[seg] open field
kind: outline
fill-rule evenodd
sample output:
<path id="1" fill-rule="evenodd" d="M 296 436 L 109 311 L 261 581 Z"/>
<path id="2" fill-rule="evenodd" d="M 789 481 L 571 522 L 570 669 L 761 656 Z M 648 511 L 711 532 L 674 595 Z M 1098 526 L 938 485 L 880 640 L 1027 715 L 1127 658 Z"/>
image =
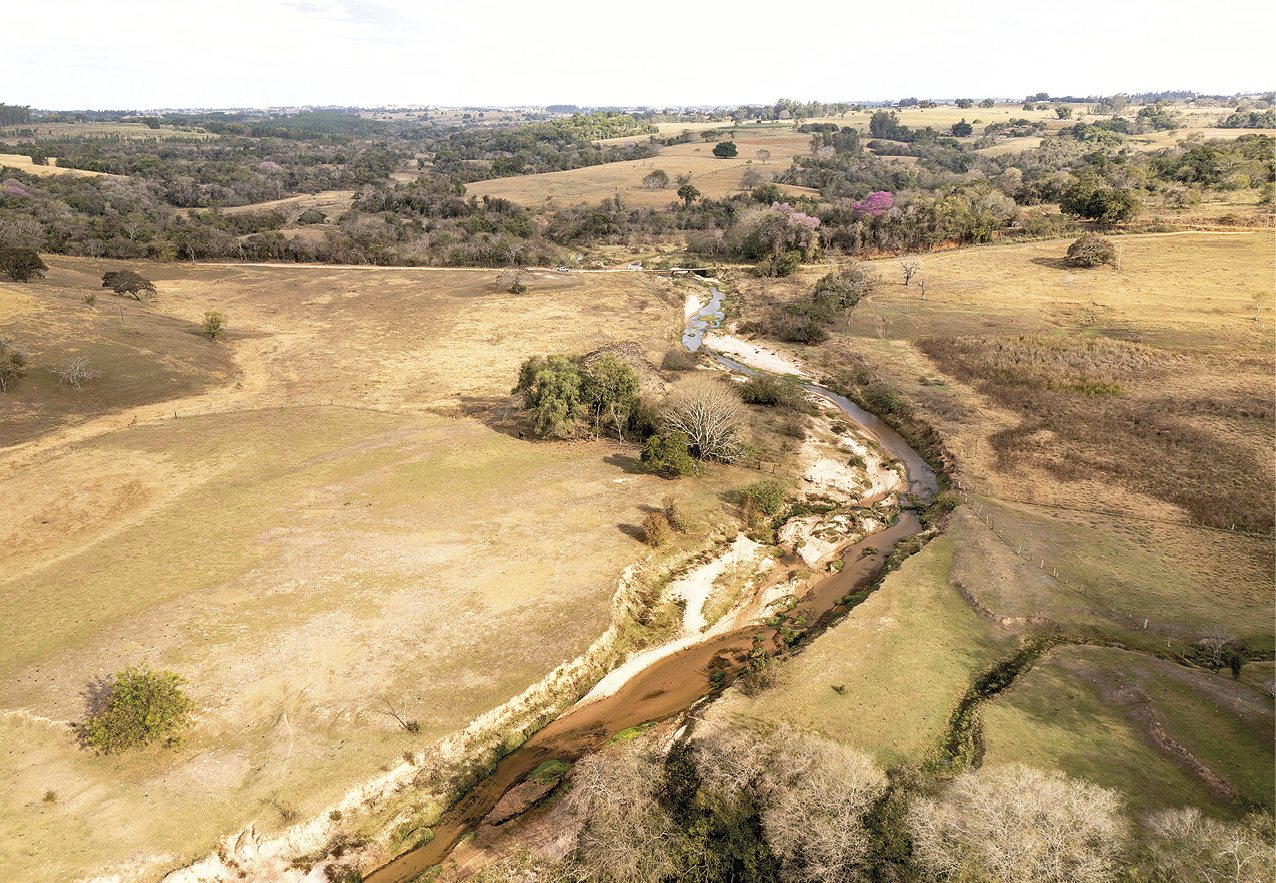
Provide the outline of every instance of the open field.
<path id="1" fill-rule="evenodd" d="M 1252 660 L 1273 658 L 1276 568 L 1271 537 L 1274 432 L 1271 415 L 1273 248 L 1266 234 L 1191 234 L 1114 238 L 1121 251 L 1121 270 L 1075 271 L 1061 262 L 1067 241 L 922 255 L 925 299 L 916 281 L 905 289 L 897 260 L 870 261 L 886 282 L 856 309 L 847 338 L 790 350 L 835 382 L 856 390 L 880 381 L 905 393 L 918 415 L 939 431 L 973 502 L 955 513 L 950 532 L 920 554 L 934 569 L 929 581 L 907 565 L 854 615 L 891 596 L 936 584 L 962 593 L 985 621 L 985 634 L 1055 630 L 1081 639 L 1120 643 L 1136 651 L 1056 647 L 1016 688 L 989 707 L 984 727 L 989 763 L 1013 760 L 1059 768 L 1120 789 L 1140 809 L 1187 802 L 1230 815 L 1241 810 L 1174 743 L 1236 787 L 1244 800 L 1271 799 L 1269 661 L 1246 664 L 1240 680 L 1175 664 L 1175 654 L 1198 652 L 1205 635 L 1218 630 Z M 802 709 L 816 728 L 838 731 L 838 716 L 819 708 L 846 701 L 821 681 L 814 668 L 760 701 L 778 717 L 789 707 Z M 922 651 L 908 688 L 928 708 L 931 684 L 957 682 L 977 666 L 960 657 Z M 813 268 L 797 281 L 737 279 L 745 319 L 770 299 L 800 297 L 826 268 Z M 1097 683 L 1141 682 L 1155 710 L 1132 717 L 1098 693 Z M 848 741 L 882 750 L 875 731 L 897 723 L 874 718 L 876 724 L 848 727 Z M 858 626 L 848 619 L 808 649 L 835 671 L 839 655 L 820 647 Z M 845 643 L 843 657 L 876 659 L 884 648 L 869 640 L 861 651 Z M 1156 741 L 1148 722 L 1154 718 L 1173 742 Z M 1188 681 L 1195 697 L 1175 694 L 1168 684 Z M 1143 784 L 1170 765 L 1163 788 Z M 1232 519 L 1251 526 L 1249 536 L 1229 530 Z M 951 541 L 941 566 L 931 551 Z M 1083 667 L 1057 662 L 1085 656 Z"/>
<path id="2" fill-rule="evenodd" d="M 0 168 L 11 167 L 26 173 L 42 177 L 63 174 L 81 177 L 107 177 L 122 180 L 124 176 L 111 175 L 107 173 L 69 168 L 58 168 L 56 158 L 50 159 L 48 165 L 37 165 L 27 155 L 0 153 Z"/>
<path id="3" fill-rule="evenodd" d="M 883 766 L 923 761 L 971 677 L 1015 646 L 1010 633 L 980 619 L 948 581 L 954 556 L 965 540 L 965 531 L 957 528 L 936 539 L 886 579 L 882 587 L 780 669 L 780 685 L 751 699 L 733 690 L 713 711 L 728 718 L 739 716 L 757 723 L 787 722 L 797 728 L 811 730 L 873 753 Z M 845 694 L 833 690 L 843 685 Z"/>
<path id="4" fill-rule="evenodd" d="M 504 198 L 532 208 L 549 204 L 567 205 L 582 202 L 596 203 L 620 193 L 627 204 L 638 206 L 664 206 L 678 201 L 676 176 L 691 174 L 691 183 L 707 198 L 719 199 L 740 191 L 740 179 L 747 168 L 755 168 L 763 174 L 784 169 L 795 155 L 809 153 L 810 136 L 796 133 L 789 127 L 761 127 L 741 126 L 734 129 L 739 156 L 728 159 L 715 158 L 712 151 L 718 140 L 727 140 L 732 127 L 719 125 L 715 129 L 723 133 L 722 138 L 663 147 L 659 156 L 640 161 L 612 163 L 572 170 L 475 182 L 466 186 L 469 193 Z M 663 169 L 670 176 L 670 187 L 652 192 L 643 187 L 642 179 L 656 169 Z M 757 150 L 769 150 L 772 156 L 764 163 L 757 158 Z M 810 188 L 786 187 L 786 191 L 814 193 Z"/>
<path id="5" fill-rule="evenodd" d="M 671 486 L 636 470 L 636 448 L 611 442 L 539 443 L 525 440 L 508 394 L 523 358 L 538 352 L 581 352 L 628 338 L 657 362 L 682 320 L 682 303 L 671 284 L 627 274 L 535 274 L 523 296 L 502 291 L 493 271 L 136 265 L 160 290 L 154 301 L 126 303 L 123 337 L 114 296 L 100 289 L 97 309 L 82 302 L 113 262 L 51 257 L 48 279 L 3 289 L 3 327 L 33 349 L 33 368 L 2 401 L 7 409 L 23 394 L 44 408 L 37 436 L 3 451 L 0 501 L 19 516 L 5 524 L 0 598 L 6 611 L 0 722 L 9 751 L 0 764 L 0 862 L 13 880 L 71 879 L 110 867 L 144 869 L 143 880 L 207 853 L 218 836 L 252 822 L 263 832 L 317 811 L 403 754 L 456 730 L 579 654 L 606 627 L 620 570 L 646 554 L 638 525 Z M 139 661 L 185 675 L 199 718 L 186 749 L 100 758 L 78 748 L 69 725 L 84 718 L 102 678 Z M 54 399 L 44 376 L 50 357 L 90 345 L 107 373 L 79 391 L 85 399 Z M 725 491 L 750 479 L 719 469 L 710 479 L 682 489 L 696 542 L 724 516 Z M 208 308 L 230 316 L 225 341 L 207 344 L 190 330 Z M 389 704 L 423 727 L 411 738 L 389 714 Z M 200 369 L 161 383 L 173 360 Z M 154 376 L 149 397 L 126 385 Z"/>
<path id="6" fill-rule="evenodd" d="M 1188 670 L 1176 664 L 1114 649 L 1091 647 L 1058 647 L 983 712 L 988 764 L 1016 762 L 1064 771 L 1123 793 L 1135 816 L 1167 807 L 1197 806 L 1210 815 L 1234 816 L 1242 814 L 1245 803 L 1271 806 L 1273 774 L 1272 740 L 1275 736 L 1269 698 L 1223 676 Z M 1211 788 L 1184 763 L 1189 754 L 1220 778 Z"/>

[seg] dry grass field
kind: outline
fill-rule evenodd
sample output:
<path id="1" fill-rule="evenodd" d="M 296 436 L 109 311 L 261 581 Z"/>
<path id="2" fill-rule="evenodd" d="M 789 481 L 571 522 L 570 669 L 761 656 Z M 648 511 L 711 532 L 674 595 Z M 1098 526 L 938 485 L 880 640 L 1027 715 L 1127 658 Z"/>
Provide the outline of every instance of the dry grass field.
<path id="1" fill-rule="evenodd" d="M 67 168 L 58 168 L 56 158 L 51 159 L 47 165 L 37 165 L 27 155 L 0 153 L 0 168 L 9 167 L 16 169 L 25 173 L 43 177 L 64 174 L 80 177 L 105 177 L 123 180 L 124 176 L 111 175 L 107 173 Z"/>
<path id="2" fill-rule="evenodd" d="M 730 124 L 710 127 L 722 133 L 722 137 L 708 142 L 698 141 L 661 148 L 659 156 L 640 161 L 613 163 L 572 170 L 475 182 L 466 186 L 469 193 L 509 199 L 532 208 L 550 205 L 564 206 L 580 202 L 595 203 L 619 193 L 627 204 L 638 206 L 664 206 L 678 201 L 676 177 L 688 173 L 692 183 L 705 197 L 719 199 L 740 191 L 740 180 L 747 168 L 755 168 L 764 175 L 785 168 L 794 156 L 809 153 L 810 136 L 794 132 L 790 126 L 742 126 L 734 128 L 739 156 L 728 159 L 715 158 L 712 151 L 718 140 L 729 140 Z M 647 190 L 641 180 L 655 169 L 663 169 L 670 176 L 670 186 L 661 190 Z M 815 193 L 808 188 L 786 187 L 787 191 L 795 193 Z M 768 150 L 772 156 L 764 162 L 756 157 L 759 150 Z M 684 129 L 696 127 L 674 125 L 672 135 Z M 633 139 L 612 139 L 621 142 Z"/>
<path id="3" fill-rule="evenodd" d="M 611 442 L 541 443 L 523 439 L 508 393 L 523 358 L 538 352 L 585 352 L 615 340 L 633 340 L 656 361 L 681 322 L 682 304 L 668 283 L 615 274 L 537 274 L 519 297 L 499 289 L 494 272 L 277 267 L 138 266 L 160 289 L 154 302 L 125 304 L 124 338 L 112 294 L 90 307 L 81 298 L 114 263 L 52 256 L 47 280 L 0 287 L 0 323 L 33 350 L 33 367 L 0 402 L 12 414 L 30 384 L 46 392 L 50 355 L 90 346 L 106 372 L 79 392 L 96 403 L 36 397 L 42 434 L 0 451 L 0 502 L 17 516 L 4 524 L 0 602 L 6 610 L 0 703 L 0 863 L 11 881 L 75 879 L 92 872 L 144 868 L 143 880 L 207 853 L 218 836 L 251 822 L 266 832 L 331 803 L 349 788 L 509 698 L 581 652 L 607 626 L 619 571 L 646 554 L 638 526 L 671 485 L 636 471 L 636 448 Z M 78 747 L 70 725 L 85 718 L 93 692 L 116 670 L 142 661 L 186 676 L 199 720 L 185 749 L 100 758 Z M 724 516 L 724 490 L 748 480 L 724 469 L 683 492 L 699 537 Z M 192 329 L 209 308 L 230 317 L 223 343 L 202 342 Z M 388 702 L 423 726 L 413 738 L 388 714 Z M 124 387 L 149 370 L 153 394 L 132 396 Z"/>
<path id="4" fill-rule="evenodd" d="M 963 682 L 1014 635 L 1040 629 L 1132 648 L 1058 647 L 985 711 L 987 763 L 1017 760 L 1079 774 L 1123 791 L 1137 809 L 1193 803 L 1217 813 L 1238 814 L 1249 801 L 1269 804 L 1272 787 L 1270 662 L 1246 664 L 1240 680 L 1174 662 L 1215 631 L 1232 637 L 1232 646 L 1270 661 L 1276 641 L 1276 575 L 1270 519 L 1273 506 L 1273 247 L 1268 234 L 1188 234 L 1118 237 L 1122 267 L 1085 271 L 1064 266 L 1065 241 L 922 255 L 925 299 L 915 279 L 906 289 L 896 260 L 871 262 L 885 281 L 856 311 L 847 337 L 792 352 L 851 388 L 881 380 L 902 390 L 943 437 L 973 501 L 956 512 L 948 533 L 890 577 L 878 593 L 792 663 L 797 675 L 746 713 L 815 727 L 876 750 L 883 759 L 924 760 L 942 721 L 936 707 L 957 702 Z M 769 299 L 800 296 L 825 269 L 814 268 L 796 282 L 738 279 L 744 319 Z M 920 619 L 937 615 L 963 636 L 951 646 Z M 932 599 L 910 618 L 896 612 L 904 598 Z M 842 697 L 831 689 L 843 676 L 859 685 Z M 913 653 L 889 666 L 897 651 L 893 640 Z M 879 617 L 881 643 L 870 635 L 873 612 Z M 916 647 L 899 636 L 934 635 Z M 1220 789 L 1201 767 L 1235 790 Z M 1254 532 L 1230 531 L 1234 519 Z"/>

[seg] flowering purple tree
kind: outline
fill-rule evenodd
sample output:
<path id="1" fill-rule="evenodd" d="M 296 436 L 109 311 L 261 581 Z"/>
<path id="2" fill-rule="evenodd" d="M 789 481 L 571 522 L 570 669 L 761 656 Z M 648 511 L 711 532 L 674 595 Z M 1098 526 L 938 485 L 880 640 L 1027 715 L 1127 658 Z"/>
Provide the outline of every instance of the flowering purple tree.
<path id="1" fill-rule="evenodd" d="M 851 208 L 854 218 L 858 219 L 865 216 L 878 217 L 893 206 L 893 198 L 890 192 L 884 191 L 877 191 L 868 195 L 862 202 L 852 204 Z"/>

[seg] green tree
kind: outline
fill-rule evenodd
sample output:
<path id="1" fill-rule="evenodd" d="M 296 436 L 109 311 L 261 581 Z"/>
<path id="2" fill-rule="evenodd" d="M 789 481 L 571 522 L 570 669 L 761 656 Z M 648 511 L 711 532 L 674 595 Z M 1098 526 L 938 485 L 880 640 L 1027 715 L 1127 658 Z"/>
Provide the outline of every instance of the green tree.
<path id="1" fill-rule="evenodd" d="M 143 294 L 155 295 L 157 291 L 153 283 L 131 270 L 109 271 L 103 274 L 102 281 L 102 287 L 111 289 L 117 294 L 123 296 L 130 296 L 140 301 Z"/>
<path id="2" fill-rule="evenodd" d="M 1056 113 L 1059 119 L 1071 119 L 1072 117 L 1073 109 L 1067 105 L 1056 108 Z"/>
<path id="3" fill-rule="evenodd" d="M 692 185 L 688 183 L 679 188 L 677 195 L 684 200 L 686 209 L 690 209 L 691 203 L 701 195 L 699 190 Z"/>
<path id="4" fill-rule="evenodd" d="M 225 328 L 224 328 L 227 317 L 219 312 L 213 311 L 209 311 L 204 313 L 204 321 L 201 327 L 204 334 L 208 336 L 210 340 L 216 341 L 223 336 Z"/>
<path id="5" fill-rule="evenodd" d="M 1061 211 L 1093 220 L 1105 227 L 1127 220 L 1137 215 L 1141 207 L 1130 191 L 1123 189 L 1115 189 L 1085 181 L 1078 181 L 1065 192 L 1060 202 Z"/>
<path id="6" fill-rule="evenodd" d="M 140 667 L 128 667 L 116 674 L 105 699 L 104 707 L 84 724 L 83 733 L 86 744 L 104 753 L 119 752 L 143 746 L 158 740 L 164 740 L 169 747 L 179 747 L 181 740 L 181 731 L 191 724 L 194 704 L 180 689 L 187 681 L 172 671 L 152 671 L 145 663 Z"/>
<path id="7" fill-rule="evenodd" d="M 522 364 L 518 382 L 510 394 L 522 396 L 524 404 L 533 416 L 536 435 L 563 438 L 573 435 L 576 420 L 584 418 L 587 414 L 582 388 L 582 377 L 575 363 L 563 355 L 532 356 Z"/>
<path id="8" fill-rule="evenodd" d="M 973 132 L 973 126 L 969 123 L 963 117 L 961 121 L 952 126 L 952 134 L 957 137 L 969 137 Z"/>
<path id="9" fill-rule="evenodd" d="M 963 98 L 956 101 L 956 106 L 960 109 L 969 109 L 973 107 L 973 100 L 968 98 Z"/>
<path id="10" fill-rule="evenodd" d="M 994 101 L 990 98 L 986 98 L 979 103 L 979 107 L 986 109 L 994 107 Z"/>
<path id="11" fill-rule="evenodd" d="M 651 436 L 647 441 L 640 458 L 645 468 L 652 472 L 672 478 L 693 474 L 695 470 L 695 465 L 688 451 L 687 437 L 682 432 L 675 431 Z"/>
<path id="12" fill-rule="evenodd" d="M 34 249 L 26 248 L 0 248 L 0 270 L 16 282 L 24 283 L 33 278 L 42 278 L 48 269 Z"/>
<path id="13" fill-rule="evenodd" d="M 601 435 L 603 422 L 608 422 L 613 426 L 619 439 L 623 440 L 623 432 L 630 416 L 639 399 L 639 387 L 637 375 L 628 363 L 611 354 L 606 354 L 584 372 L 583 398 L 594 417 L 594 431 Z"/>
<path id="14" fill-rule="evenodd" d="M 738 149 L 736 145 L 733 141 L 724 141 L 718 143 L 713 150 L 713 154 L 720 158 L 732 158 L 738 156 Z"/>

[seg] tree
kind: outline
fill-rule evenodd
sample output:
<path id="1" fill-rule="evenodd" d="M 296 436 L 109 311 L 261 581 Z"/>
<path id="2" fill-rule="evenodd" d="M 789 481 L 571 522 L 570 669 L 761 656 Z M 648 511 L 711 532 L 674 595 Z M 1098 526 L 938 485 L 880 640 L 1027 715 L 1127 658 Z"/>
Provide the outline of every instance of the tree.
<path id="1" fill-rule="evenodd" d="M 651 472 L 673 478 L 689 475 L 695 473 L 695 464 L 688 452 L 687 438 L 682 432 L 674 431 L 651 436 L 646 443 L 640 459 L 646 469 Z"/>
<path id="2" fill-rule="evenodd" d="M 577 366 L 563 355 L 532 356 L 522 364 L 518 382 L 510 394 L 522 396 L 524 404 L 532 415 L 537 435 L 564 438 L 573 434 L 576 420 L 587 415 L 582 390 L 582 379 Z"/>
<path id="3" fill-rule="evenodd" d="M 879 281 L 877 276 L 867 271 L 862 264 L 852 261 L 835 273 L 830 273 L 820 279 L 813 288 L 812 297 L 818 302 L 827 303 L 837 309 L 847 309 L 854 306 L 864 297 L 870 294 Z"/>
<path id="4" fill-rule="evenodd" d="M 720 158 L 732 158 L 738 156 L 738 149 L 736 145 L 733 141 L 724 141 L 718 143 L 713 150 L 713 154 Z"/>
<path id="5" fill-rule="evenodd" d="M 25 248 L 0 248 L 0 270 L 16 282 L 24 283 L 34 278 L 43 278 L 48 268 L 42 261 L 35 249 Z"/>
<path id="6" fill-rule="evenodd" d="M 1265 883 L 1276 878 L 1276 859 L 1272 850 L 1273 824 L 1271 814 L 1252 814 L 1236 824 L 1203 817 L 1199 809 L 1190 807 L 1160 811 L 1148 819 L 1148 855 L 1143 867 L 1150 873 L 1140 878 L 1165 883 L 1198 883 L 1204 881 L 1223 883 Z"/>
<path id="7" fill-rule="evenodd" d="M 9 337 L 0 337 L 0 392 L 7 392 L 9 383 L 25 373 L 29 363 L 30 355 L 29 351 L 26 347 L 16 343 Z"/>
<path id="8" fill-rule="evenodd" d="M 1104 263 L 1114 267 L 1116 263 L 1116 250 L 1110 240 L 1093 234 L 1085 234 L 1069 245 L 1065 261 L 1069 266 L 1091 268 Z"/>
<path id="9" fill-rule="evenodd" d="M 994 101 L 990 98 L 986 98 L 979 103 L 980 108 L 988 109 L 994 107 Z"/>
<path id="10" fill-rule="evenodd" d="M 691 203 L 701 195 L 699 190 L 688 182 L 678 189 L 677 194 L 684 201 L 686 209 L 690 209 Z"/>
<path id="11" fill-rule="evenodd" d="M 80 355 L 72 358 L 64 365 L 54 370 L 62 382 L 69 383 L 74 389 L 79 389 L 82 383 L 99 378 L 103 372 L 94 368 L 86 356 Z"/>
<path id="12" fill-rule="evenodd" d="M 969 137 L 973 132 L 973 125 L 967 122 L 963 117 L 960 122 L 952 125 L 952 134 L 956 137 Z"/>
<path id="13" fill-rule="evenodd" d="M 922 262 L 914 258 L 906 258 L 899 261 L 903 272 L 905 286 L 908 287 L 913 276 L 922 269 Z"/>
<path id="14" fill-rule="evenodd" d="M 1073 109 L 1067 105 L 1056 108 L 1056 113 L 1059 119 L 1071 119 L 1072 117 Z"/>
<path id="15" fill-rule="evenodd" d="M 772 155 L 770 151 L 765 149 L 758 149 L 755 155 L 759 162 L 765 165 L 771 159 Z"/>
<path id="16" fill-rule="evenodd" d="M 872 115 L 869 126 L 870 134 L 875 138 L 894 140 L 903 140 L 903 136 L 907 133 L 907 127 L 900 124 L 897 113 L 893 111 L 879 110 Z"/>
<path id="17" fill-rule="evenodd" d="M 142 300 L 142 294 L 156 295 L 157 291 L 153 283 L 131 270 L 109 271 L 103 274 L 102 281 L 102 287 L 109 288 L 119 295 L 124 296 L 130 296 L 138 300 Z"/>
<path id="18" fill-rule="evenodd" d="M 973 107 L 973 100 L 968 98 L 964 98 L 956 100 L 956 106 L 960 109 L 969 109 Z"/>
<path id="19" fill-rule="evenodd" d="M 582 398 L 594 416 L 594 432 L 601 434 L 603 421 L 610 422 L 615 429 L 618 438 L 623 441 L 623 431 L 630 415 L 639 399 L 639 385 L 637 376 L 631 365 L 608 352 L 585 371 Z"/>
<path id="20" fill-rule="evenodd" d="M 670 179 L 668 174 L 664 171 L 660 169 L 656 169 L 643 177 L 642 182 L 645 188 L 653 191 L 663 189 L 669 185 Z"/>
<path id="21" fill-rule="evenodd" d="M 1001 883 L 1107 883 L 1115 878 L 1116 860 L 1126 835 L 1121 799 L 1116 792 L 1051 772 L 1042 772 L 1017 764 L 999 768 L 965 772 L 955 779 L 938 799 L 916 798 L 906 814 L 916 859 L 927 872 L 952 880 L 977 880 Z"/>
<path id="22" fill-rule="evenodd" d="M 204 313 L 204 321 L 201 327 L 204 334 L 208 336 L 210 340 L 216 341 L 222 337 L 224 333 L 224 328 L 227 317 L 219 312 L 213 311 L 209 311 Z"/>
<path id="23" fill-rule="evenodd" d="M 1123 189 L 1116 189 L 1086 181 L 1076 181 L 1063 195 L 1060 201 L 1061 210 L 1067 214 L 1071 214 L 1096 221 L 1104 228 L 1119 222 L 1128 220 L 1138 214 L 1141 207 L 1130 191 Z"/>
<path id="24" fill-rule="evenodd" d="M 644 737 L 612 746 L 584 757 L 575 765 L 572 788 L 566 799 L 569 809 L 585 820 L 576 844 L 592 872 L 591 878 L 599 880 L 622 880 L 628 883 L 654 883 L 671 877 L 678 870 L 673 858 L 685 838 L 657 798 L 664 778 L 653 773 L 659 760 Z"/>
<path id="25" fill-rule="evenodd" d="M 145 663 L 140 667 L 127 667 L 116 674 L 104 701 L 104 707 L 85 722 L 82 733 L 86 744 L 104 753 L 118 752 L 144 746 L 161 739 L 170 747 L 179 747 L 181 740 L 181 731 L 192 723 L 193 702 L 181 691 L 186 679 L 171 671 L 152 671 Z"/>
<path id="26" fill-rule="evenodd" d="M 728 463 L 737 462 L 743 455 L 742 430 L 745 414 L 744 406 L 737 392 L 728 385 L 706 376 L 694 376 L 676 387 L 665 401 L 661 416 L 662 428 L 666 433 L 679 432 L 684 435 L 691 451 L 701 461 L 708 459 Z"/>

